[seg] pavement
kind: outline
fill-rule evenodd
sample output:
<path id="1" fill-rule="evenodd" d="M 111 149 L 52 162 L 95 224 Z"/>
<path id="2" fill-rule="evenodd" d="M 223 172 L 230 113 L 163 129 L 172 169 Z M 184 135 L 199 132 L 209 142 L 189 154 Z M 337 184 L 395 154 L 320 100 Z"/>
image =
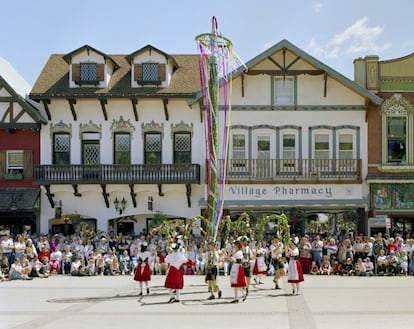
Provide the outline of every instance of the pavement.
<path id="1" fill-rule="evenodd" d="M 301 295 L 293 296 L 286 277 L 280 280 L 282 290 L 275 290 L 271 277 L 263 277 L 264 284 L 252 284 L 246 301 L 235 304 L 230 303 L 234 296 L 229 277 L 220 276 L 218 281 L 223 294 L 222 299 L 206 300 L 209 295 L 203 276 L 185 276 L 179 303 L 168 303 L 169 297 L 168 291 L 163 287 L 165 276 L 153 275 L 150 284 L 150 295 L 139 296 L 138 285 L 131 276 L 76 277 L 57 275 L 44 279 L 37 278 L 30 281 L 9 281 L 0 283 L 0 329 L 87 329 L 141 328 L 146 329 L 174 328 L 183 329 L 228 329 L 236 326 L 240 328 L 315 329 L 369 328 L 382 329 L 414 328 L 414 277 L 349 277 L 305 275 L 305 281 L 301 286 Z"/>

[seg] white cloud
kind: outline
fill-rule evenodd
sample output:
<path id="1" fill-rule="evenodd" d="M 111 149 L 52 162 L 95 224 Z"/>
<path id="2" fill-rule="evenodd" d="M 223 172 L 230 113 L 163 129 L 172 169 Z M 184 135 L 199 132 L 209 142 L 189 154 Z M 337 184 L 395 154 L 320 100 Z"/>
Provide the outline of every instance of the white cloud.
<path id="1" fill-rule="evenodd" d="M 319 13 L 324 5 L 321 3 L 314 3 L 312 6 L 313 11 L 317 13 Z"/>
<path id="2" fill-rule="evenodd" d="M 367 25 L 368 19 L 367 17 L 363 17 L 352 24 L 343 31 L 334 35 L 331 40 L 325 45 L 318 45 L 314 39 L 311 40 L 307 48 L 314 53 L 318 54 L 321 57 L 333 59 L 336 58 L 342 54 L 355 55 L 360 55 L 371 53 L 378 53 L 391 47 L 390 43 L 380 43 L 379 40 L 384 30 L 384 26 L 373 26 L 371 27 Z"/>

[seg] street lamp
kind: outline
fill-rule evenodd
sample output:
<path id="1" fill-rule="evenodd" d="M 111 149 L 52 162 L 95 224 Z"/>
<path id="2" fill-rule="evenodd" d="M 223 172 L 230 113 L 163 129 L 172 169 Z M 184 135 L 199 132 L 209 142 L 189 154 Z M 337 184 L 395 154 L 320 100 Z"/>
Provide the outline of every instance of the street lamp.
<path id="1" fill-rule="evenodd" d="M 120 202 L 117 198 L 117 196 L 114 201 L 114 206 L 116 211 L 118 211 L 120 215 L 122 214 L 126 207 L 126 204 L 127 202 L 124 197 L 123 197 L 121 201 Z"/>

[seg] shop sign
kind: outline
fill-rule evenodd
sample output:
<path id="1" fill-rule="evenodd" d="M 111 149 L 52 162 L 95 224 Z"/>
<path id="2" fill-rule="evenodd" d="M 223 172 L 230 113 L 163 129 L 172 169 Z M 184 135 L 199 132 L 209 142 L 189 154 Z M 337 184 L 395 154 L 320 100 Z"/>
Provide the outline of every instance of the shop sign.
<path id="1" fill-rule="evenodd" d="M 319 184 L 315 185 L 262 185 L 226 185 L 226 189 L 225 200 L 295 200 L 327 200 L 360 199 L 362 198 L 362 185 L 328 185 Z"/>

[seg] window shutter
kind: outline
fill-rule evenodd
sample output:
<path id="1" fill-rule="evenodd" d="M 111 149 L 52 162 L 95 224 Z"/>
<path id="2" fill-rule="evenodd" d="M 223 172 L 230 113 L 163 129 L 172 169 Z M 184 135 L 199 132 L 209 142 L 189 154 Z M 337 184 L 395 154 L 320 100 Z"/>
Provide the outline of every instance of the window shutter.
<path id="1" fill-rule="evenodd" d="M 6 171 L 6 151 L 0 151 L 0 178 L 4 178 L 4 175 Z"/>
<path id="2" fill-rule="evenodd" d="M 134 69 L 134 81 L 139 81 L 143 79 L 143 75 L 142 64 L 135 64 Z"/>
<path id="3" fill-rule="evenodd" d="M 96 76 L 98 81 L 104 81 L 104 64 L 97 64 L 96 67 Z"/>
<path id="4" fill-rule="evenodd" d="M 33 175 L 33 154 L 32 150 L 24 150 L 24 178 L 27 179 L 32 179 Z"/>
<path id="5" fill-rule="evenodd" d="M 158 79 L 161 81 L 165 81 L 166 79 L 166 65 L 164 64 L 158 64 Z"/>
<path id="6" fill-rule="evenodd" d="M 72 64 L 72 81 L 80 81 L 80 64 Z"/>

